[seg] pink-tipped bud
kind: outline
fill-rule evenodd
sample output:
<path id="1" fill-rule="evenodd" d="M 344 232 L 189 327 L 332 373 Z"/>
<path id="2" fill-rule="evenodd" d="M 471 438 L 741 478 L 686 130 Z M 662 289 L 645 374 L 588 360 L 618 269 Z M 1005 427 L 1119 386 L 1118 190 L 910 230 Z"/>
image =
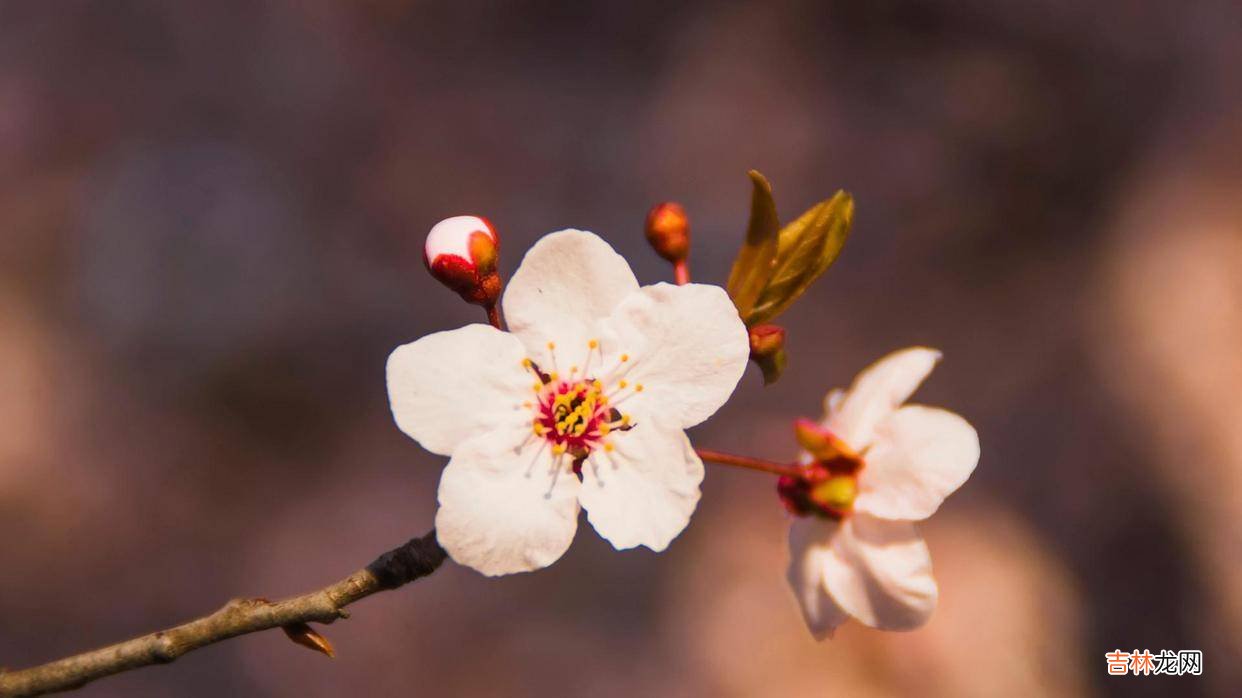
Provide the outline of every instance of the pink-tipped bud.
<path id="1" fill-rule="evenodd" d="M 784 348 L 786 332 L 782 327 L 770 324 L 764 324 L 749 328 L 749 335 L 751 358 L 757 360 L 761 357 L 772 356 Z"/>
<path id="2" fill-rule="evenodd" d="M 674 202 L 663 202 L 653 207 L 647 215 L 645 226 L 645 233 L 649 243 L 661 257 L 670 262 L 676 264 L 686 259 L 690 248 L 690 236 L 688 216 L 682 206 Z"/>
<path id="3" fill-rule="evenodd" d="M 467 302 L 492 307 L 500 297 L 501 283 L 496 267 L 499 243 L 498 236 L 488 220 L 476 216 L 455 216 L 438 222 L 428 233 L 424 249 L 424 263 L 435 278 L 459 294 Z"/>
<path id="4" fill-rule="evenodd" d="M 776 382 L 782 374 L 787 362 L 787 355 L 785 351 L 785 330 L 780 326 L 768 324 L 754 326 L 749 329 L 750 353 L 750 359 L 760 367 L 763 373 L 765 385 Z"/>
<path id="5" fill-rule="evenodd" d="M 805 450 L 816 460 L 822 462 L 828 462 L 844 460 L 856 463 L 862 461 L 857 453 L 847 444 L 833 433 L 819 424 L 809 419 L 797 419 L 794 425 L 795 436 L 800 446 Z"/>

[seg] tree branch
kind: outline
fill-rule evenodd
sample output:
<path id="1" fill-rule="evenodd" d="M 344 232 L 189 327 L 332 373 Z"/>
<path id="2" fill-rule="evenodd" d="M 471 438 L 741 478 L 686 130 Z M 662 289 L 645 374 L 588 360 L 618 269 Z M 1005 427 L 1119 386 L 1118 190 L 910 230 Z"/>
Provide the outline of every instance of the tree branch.
<path id="1" fill-rule="evenodd" d="M 275 602 L 254 598 L 233 600 L 214 613 L 178 626 L 28 669 L 8 672 L 0 668 L 0 698 L 32 696 L 78 688 L 97 679 L 146 666 L 169 663 L 196 649 L 237 636 L 307 622 L 331 623 L 338 618 L 347 618 L 346 606 L 380 591 L 394 589 L 432 573 L 445 561 L 446 553 L 438 544 L 434 530 L 382 555 L 366 567 L 333 584 L 303 595 Z"/>

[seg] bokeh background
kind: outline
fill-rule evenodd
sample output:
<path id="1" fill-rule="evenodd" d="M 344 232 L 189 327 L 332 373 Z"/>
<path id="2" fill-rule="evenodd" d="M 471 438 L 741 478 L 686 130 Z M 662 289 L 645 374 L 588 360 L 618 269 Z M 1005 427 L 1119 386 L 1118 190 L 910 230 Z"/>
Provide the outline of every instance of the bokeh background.
<path id="1" fill-rule="evenodd" d="M 943 348 L 947 358 L 917 398 L 962 412 L 980 429 L 984 453 L 975 477 L 924 526 L 942 589 L 941 607 L 925 629 L 889 635 L 850 625 L 822 645 L 809 639 L 783 580 L 785 520 L 767 476 L 710 468 L 696 518 L 666 553 L 614 552 L 585 526 L 565 559 L 546 571 L 491 581 L 453 564 L 411 588 L 369 599 L 326 632 L 340 652 L 333 662 L 266 632 L 90 686 L 82 695 L 861 696 L 1238 695 L 1242 667 L 1242 123 L 1242 7 L 1231 0 L 759 2 L 504 3 L 383 1 L 187 2 L 0 2 L 0 665 L 22 667 L 194 617 L 237 595 L 287 596 L 336 579 L 431 525 L 441 459 L 424 452 L 391 424 L 382 374 L 388 351 L 425 333 L 481 319 L 422 271 L 421 236 L 443 216 L 479 212 L 500 227 L 506 273 L 540 234 L 571 225 L 603 233 L 649 283 L 670 276 L 640 235 L 645 209 L 662 198 L 683 201 L 693 218 L 697 280 L 721 281 L 746 223 L 749 167 L 768 174 L 785 220 L 842 187 L 858 200 L 855 231 L 836 267 L 787 315 L 792 363 L 784 381 L 766 390 L 752 367 L 729 406 L 691 435 L 701 445 L 782 459 L 792 454 L 789 420 L 817 413 L 822 394 L 886 351 L 919 342 Z M 1103 653 L 1115 649 L 1202 649 L 1206 671 L 1201 678 L 1107 678 Z"/>

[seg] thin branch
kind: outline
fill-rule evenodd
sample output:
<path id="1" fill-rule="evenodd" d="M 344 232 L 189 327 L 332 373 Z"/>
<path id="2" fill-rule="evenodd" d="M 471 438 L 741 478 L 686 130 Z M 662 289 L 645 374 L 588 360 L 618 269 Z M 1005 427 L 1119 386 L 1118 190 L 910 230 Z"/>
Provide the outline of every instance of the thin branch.
<path id="1" fill-rule="evenodd" d="M 196 649 L 237 636 L 307 622 L 329 623 L 348 616 L 345 607 L 377 592 L 393 589 L 431 574 L 445 561 L 446 553 L 438 544 L 434 530 L 382 555 L 366 567 L 333 584 L 300 596 L 274 602 L 254 598 L 233 600 L 214 613 L 178 626 L 25 670 L 6 672 L 0 668 L 0 698 L 37 695 L 73 689 L 107 676 L 151 665 L 169 663 Z"/>
<path id="2" fill-rule="evenodd" d="M 695 448 L 696 452 L 702 460 L 722 465 L 737 467 L 778 475 L 798 476 L 804 472 L 799 466 L 783 464 L 757 458 L 736 455 L 704 448 Z"/>

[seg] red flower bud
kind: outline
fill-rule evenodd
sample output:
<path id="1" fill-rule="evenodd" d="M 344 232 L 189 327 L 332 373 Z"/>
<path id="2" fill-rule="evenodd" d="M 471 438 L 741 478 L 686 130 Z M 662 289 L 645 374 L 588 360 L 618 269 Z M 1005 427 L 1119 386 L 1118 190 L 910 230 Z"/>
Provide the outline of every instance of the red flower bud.
<path id="1" fill-rule="evenodd" d="M 459 294 L 467 302 L 487 306 L 493 306 L 500 297 L 501 283 L 496 268 L 499 240 L 493 227 L 486 219 L 475 216 L 456 216 L 439 222 L 428 233 L 424 249 L 424 263 L 435 278 Z"/>
<path id="2" fill-rule="evenodd" d="M 645 233 L 649 243 L 661 257 L 674 264 L 686 260 L 690 246 L 689 219 L 682 206 L 674 202 L 664 202 L 653 207 L 646 218 Z"/>
<path id="3" fill-rule="evenodd" d="M 776 382 L 782 373 L 787 362 L 787 356 L 784 348 L 786 332 L 783 328 L 777 325 L 765 324 L 749 328 L 750 358 L 762 369 L 765 385 Z"/>

